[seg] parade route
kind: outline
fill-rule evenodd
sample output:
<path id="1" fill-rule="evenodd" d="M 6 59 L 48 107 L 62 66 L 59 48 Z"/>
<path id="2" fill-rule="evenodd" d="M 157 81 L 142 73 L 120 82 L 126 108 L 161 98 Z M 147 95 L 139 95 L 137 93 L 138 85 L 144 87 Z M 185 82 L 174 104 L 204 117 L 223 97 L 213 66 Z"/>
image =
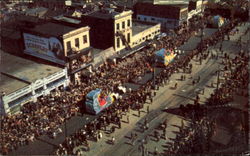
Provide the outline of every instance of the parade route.
<path id="1" fill-rule="evenodd" d="M 103 135 L 101 139 L 98 142 L 94 141 L 89 141 L 90 147 L 90 151 L 86 151 L 80 147 L 76 150 L 83 150 L 83 155 L 94 156 L 101 156 L 112 155 L 116 156 L 118 152 L 123 156 L 132 155 L 136 156 L 141 155 L 140 147 L 141 141 L 147 139 L 146 149 L 152 154 L 156 147 L 159 153 L 164 153 L 164 146 L 166 142 L 171 142 L 175 137 L 179 127 L 187 126 L 190 121 L 174 111 L 176 109 L 181 105 L 193 104 L 197 95 L 199 95 L 201 104 L 204 104 L 216 87 L 209 87 L 211 83 L 216 84 L 217 80 L 217 76 L 215 73 L 220 67 L 222 55 L 217 53 L 218 59 L 209 57 L 200 64 L 198 60 L 194 58 L 191 62 L 193 64 L 192 73 L 188 74 L 181 72 L 172 74 L 169 83 L 164 86 L 160 86 L 156 93 L 152 103 L 148 100 L 141 111 L 130 110 L 130 112 L 122 116 L 121 128 L 118 128 L 117 125 L 111 124 L 106 128 L 109 129 L 113 126 L 116 127 L 115 132 L 111 134 L 107 131 L 100 131 Z M 76 116 L 67 121 L 67 125 L 61 125 L 63 133 L 58 136 L 54 139 L 52 139 L 47 136 L 42 136 L 29 145 L 23 146 L 12 152 L 11 154 L 52 154 L 57 149 L 59 144 L 62 143 L 65 138 L 65 134 L 68 136 L 74 133 L 78 129 L 79 129 L 84 125 L 96 119 L 100 114 L 96 116 L 85 114 L 82 116 Z M 161 138 L 159 141 L 155 141 L 154 135 L 155 131 L 162 133 L 161 130 L 157 130 L 157 127 L 166 119 L 168 126 L 166 131 L 167 135 L 166 139 Z M 236 51 L 238 46 L 234 46 L 238 36 L 236 34 L 232 39 L 232 41 L 223 41 L 223 50 L 227 52 Z M 192 47 L 197 45 L 197 38 L 190 38 L 195 41 L 186 42 L 185 47 L 188 53 Z M 141 127 L 144 122 L 146 118 L 150 127 L 143 132 Z M 131 145 L 131 132 L 137 134 L 137 138 L 133 141 L 135 145 Z M 186 80 L 180 81 L 181 74 L 186 76 Z M 152 79 L 152 73 L 148 73 L 146 79 Z M 114 137 L 115 141 L 114 145 L 109 141 Z M 199 83 L 192 84 L 194 80 L 196 81 L 200 77 Z M 144 85 L 144 78 L 141 83 L 134 85 Z M 177 88 L 173 89 L 176 83 L 178 84 Z M 67 135 L 65 132 L 65 126 L 67 126 Z M 207 29 L 213 32 L 208 34 L 212 34 L 215 30 Z M 204 88 L 204 93 L 202 96 L 201 92 Z M 218 44 L 213 47 L 219 47 L 219 42 Z M 127 120 L 129 117 L 129 124 Z M 131 86 L 132 84 L 126 84 Z"/>

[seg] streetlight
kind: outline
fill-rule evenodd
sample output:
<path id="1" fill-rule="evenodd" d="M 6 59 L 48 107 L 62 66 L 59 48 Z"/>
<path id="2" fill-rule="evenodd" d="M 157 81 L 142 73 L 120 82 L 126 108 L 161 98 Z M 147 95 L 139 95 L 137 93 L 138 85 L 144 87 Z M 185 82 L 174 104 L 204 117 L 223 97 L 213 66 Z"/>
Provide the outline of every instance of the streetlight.
<path id="1" fill-rule="evenodd" d="M 203 21 L 204 16 L 204 12 L 205 10 L 203 6 L 204 5 L 203 0 L 202 1 L 201 11 L 202 15 L 202 23 L 201 27 L 202 25 L 201 38 L 201 44 L 203 44 L 203 40 L 204 28 L 204 19 Z M 200 51 L 203 52 L 203 50 Z"/>
<path id="2" fill-rule="evenodd" d="M 216 90 L 218 91 L 220 80 L 219 82 L 220 70 L 220 66 L 218 67 L 217 76 L 217 83 Z"/>
<path id="3" fill-rule="evenodd" d="M 155 84 L 155 72 L 156 60 L 156 56 L 154 56 L 154 60 L 153 69 L 153 74 L 152 72 L 153 76 L 153 89 L 155 90 L 156 89 Z"/>
<path id="4" fill-rule="evenodd" d="M 64 130 L 65 134 L 65 140 L 67 137 L 67 110 L 66 106 L 64 106 L 64 110 L 66 114 L 64 125 L 64 126 L 65 132 Z M 65 93 L 65 90 L 62 91 Z"/>

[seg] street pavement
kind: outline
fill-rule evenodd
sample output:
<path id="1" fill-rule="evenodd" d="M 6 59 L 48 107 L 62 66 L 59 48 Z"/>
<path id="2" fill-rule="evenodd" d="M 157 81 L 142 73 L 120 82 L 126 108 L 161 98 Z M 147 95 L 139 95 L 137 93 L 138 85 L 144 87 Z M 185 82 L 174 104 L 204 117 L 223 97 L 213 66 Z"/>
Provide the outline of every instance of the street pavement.
<path id="1" fill-rule="evenodd" d="M 201 101 L 202 105 L 214 90 L 215 88 L 208 87 L 212 83 L 210 82 L 217 83 L 217 77 L 214 73 L 220 68 L 221 56 L 218 60 L 209 58 L 200 65 L 194 60 L 192 60 L 193 65 L 193 72 L 185 75 L 189 78 L 185 81 L 178 81 L 182 73 L 177 73 L 172 75 L 170 83 L 162 88 L 161 86 L 156 95 L 152 104 L 146 104 L 144 107 L 144 113 L 139 117 L 137 116 L 138 112 L 136 111 L 132 111 L 129 113 L 130 119 L 130 124 L 126 123 L 126 118 L 124 117 L 122 125 L 122 129 L 117 129 L 115 133 L 111 135 L 117 139 L 115 145 L 107 144 L 108 140 L 112 139 L 110 135 L 106 135 L 98 142 L 91 142 L 91 150 L 83 155 L 94 156 L 92 155 L 101 156 L 107 156 L 105 155 L 114 156 L 118 154 L 126 156 L 138 156 L 143 154 L 139 149 L 140 142 L 147 136 L 148 140 L 146 145 L 145 145 L 149 153 L 153 154 L 156 146 L 160 154 L 164 152 L 164 146 L 168 142 L 172 142 L 176 135 L 176 133 L 184 122 L 185 127 L 189 124 L 189 120 L 188 120 L 177 114 L 173 113 L 166 113 L 165 110 L 169 110 L 177 108 L 182 104 L 185 105 L 189 103 L 193 104 L 193 101 L 197 93 L 201 89 L 205 88 L 205 94 L 203 95 L 199 94 Z M 160 139 L 160 141 L 155 141 L 154 132 L 160 124 L 167 119 L 168 126 L 167 131 L 167 139 Z M 223 41 L 223 50 L 230 54 L 239 50 L 237 46 L 235 46 L 235 41 L 238 39 L 240 34 L 235 34 L 237 35 L 232 36 L 232 41 Z M 221 112 L 222 108 L 218 108 L 218 111 L 215 111 L 215 118 L 217 118 L 231 114 L 229 110 L 226 110 L 226 114 Z M 146 117 L 149 122 L 149 129 L 144 132 L 140 126 L 144 121 Z M 137 133 L 138 137 L 135 144 L 131 146 L 131 132 Z M 193 87 L 191 84 L 192 80 L 198 77 L 196 76 L 201 76 L 201 81 Z M 174 85 L 176 81 L 180 87 L 175 90 L 171 89 Z M 229 133 L 231 137 L 230 131 L 221 125 L 221 128 L 225 129 L 225 133 Z M 218 141 L 218 139 L 228 139 L 227 136 L 223 138 L 223 134 L 220 138 L 215 138 L 215 141 Z M 215 46 L 210 48 L 209 50 L 217 50 L 218 44 Z M 146 106 L 150 106 L 150 111 L 147 115 L 146 110 Z M 231 122 L 229 120 L 223 123 L 227 125 Z M 231 148 L 230 152 L 236 151 L 236 148 Z M 245 27 L 239 31 L 246 31 Z M 244 100 L 239 103 L 244 105 Z M 217 153 L 222 152 L 222 150 L 218 150 Z M 221 77 L 221 82 L 222 80 L 222 74 Z M 216 114 L 220 114 L 219 116 Z"/>
<path id="2" fill-rule="evenodd" d="M 191 85 L 193 79 L 187 79 L 186 81 L 179 81 L 181 73 L 177 73 L 171 76 L 169 85 L 160 88 L 156 95 L 152 104 L 146 104 L 150 106 L 150 114 L 142 113 L 141 117 L 137 117 L 137 111 L 131 111 L 129 117 L 130 115 L 130 121 L 129 125 L 123 122 L 122 127 L 126 127 L 116 131 L 114 135 L 118 143 L 114 145 L 102 145 L 110 139 L 110 135 L 107 135 L 101 140 L 97 143 L 91 144 L 91 150 L 85 155 L 96 155 L 100 156 L 113 155 L 117 155 L 118 152 L 120 156 L 121 155 L 132 155 L 136 156 L 141 155 L 138 149 L 141 140 L 147 135 L 149 136 L 148 146 L 148 150 L 152 152 L 154 150 L 154 146 L 158 148 L 159 152 L 163 152 L 163 146 L 158 146 L 167 142 L 167 141 L 171 141 L 170 138 L 175 138 L 175 133 L 181 125 L 182 121 L 186 124 L 188 121 L 180 116 L 174 114 L 166 113 L 165 109 L 178 108 L 181 104 L 185 105 L 189 103 L 194 104 L 193 100 L 195 99 L 196 93 L 197 88 L 201 88 L 206 85 L 208 85 L 210 81 L 217 78 L 213 74 L 217 69 L 217 65 L 216 60 L 212 60 L 207 64 L 203 63 L 201 66 L 193 60 L 192 63 L 194 64 L 193 69 L 192 77 L 197 79 L 198 75 L 203 75 L 200 83 L 196 84 L 196 86 Z M 155 128 L 159 126 L 162 121 L 167 120 L 168 124 L 167 133 L 168 139 L 164 140 L 162 139 L 158 142 L 153 141 L 155 137 L 151 137 Z M 145 120 L 146 117 L 150 121 L 149 126 L 150 128 L 145 133 L 141 133 L 139 125 Z M 139 135 L 137 141 L 134 146 L 130 146 L 130 139 L 128 139 L 131 134 L 131 132 L 135 132 Z M 177 81 L 179 87 L 175 90 L 171 89 Z M 145 109 L 148 106 L 145 106 L 143 111 L 147 111 Z M 190 74 L 186 74 L 188 78 L 190 77 Z"/>
<path id="3" fill-rule="evenodd" d="M 160 87 L 154 99 L 153 103 L 148 103 L 144 105 L 144 112 L 142 112 L 140 117 L 138 117 L 138 112 L 131 110 L 129 114 L 130 123 L 128 125 L 126 116 L 123 117 L 122 129 L 116 129 L 116 133 L 112 134 L 116 139 L 115 146 L 108 143 L 111 138 L 111 134 L 105 134 L 101 140 L 97 142 L 90 142 L 90 151 L 83 154 L 86 155 L 95 156 L 118 155 L 141 155 L 138 149 L 139 141 L 147 136 L 152 135 L 155 129 L 162 121 L 167 120 L 168 122 L 167 135 L 169 139 L 165 140 L 162 139 L 158 142 L 153 141 L 153 137 L 148 141 L 147 147 L 149 151 L 153 151 L 155 146 L 159 149 L 159 153 L 164 151 L 162 145 L 171 140 L 170 138 L 175 138 L 175 131 L 178 131 L 178 127 L 183 123 L 187 125 L 189 121 L 178 115 L 170 113 L 166 113 L 166 109 L 178 108 L 181 104 L 185 105 L 189 103 L 192 103 L 200 89 L 205 88 L 205 95 L 201 96 L 201 102 L 205 102 L 214 89 L 205 86 L 209 86 L 211 82 L 216 82 L 217 78 L 214 74 L 219 66 L 219 60 L 212 59 L 208 59 L 200 65 L 195 59 L 192 61 L 193 65 L 193 72 L 190 74 L 185 74 L 188 80 L 184 81 L 179 81 L 181 73 L 172 74 L 170 83 L 164 87 Z M 21 147 L 16 151 L 12 152 L 11 155 L 30 155 L 30 154 L 34 155 L 41 154 L 45 155 L 52 154 L 58 146 L 65 138 L 65 134 L 64 125 L 62 125 L 63 133 L 54 139 L 48 138 L 47 136 L 43 136 L 36 140 L 28 146 Z M 76 116 L 67 121 L 67 136 L 74 133 L 78 129 L 80 129 L 83 125 L 96 118 L 96 116 L 85 114 L 82 116 Z M 196 36 L 189 39 L 181 49 L 188 51 L 194 47 L 196 47 L 199 41 L 199 37 Z M 239 48 L 232 45 L 238 37 L 234 36 L 233 41 L 223 41 L 223 49 L 226 51 L 235 51 Z M 148 73 L 143 80 L 136 84 L 127 83 L 126 86 L 134 87 L 136 89 L 147 81 L 152 78 L 152 73 Z M 150 127 L 146 132 L 142 133 L 140 126 L 146 118 L 148 119 Z M 130 146 L 130 138 L 131 132 L 135 132 L 139 135 L 134 146 Z M 201 82 L 192 87 L 192 80 L 198 77 L 200 74 Z M 212 29 L 205 29 L 206 34 L 211 35 L 216 30 Z M 172 89 L 172 88 L 177 81 L 178 85 L 176 90 Z M 149 105 L 150 111 L 147 115 L 146 110 Z M 217 47 L 218 45 L 213 47 L 213 51 Z M 204 38 L 208 37 L 205 34 Z M 160 71 L 160 68 L 155 71 Z M 115 126 L 111 124 L 110 126 Z"/>

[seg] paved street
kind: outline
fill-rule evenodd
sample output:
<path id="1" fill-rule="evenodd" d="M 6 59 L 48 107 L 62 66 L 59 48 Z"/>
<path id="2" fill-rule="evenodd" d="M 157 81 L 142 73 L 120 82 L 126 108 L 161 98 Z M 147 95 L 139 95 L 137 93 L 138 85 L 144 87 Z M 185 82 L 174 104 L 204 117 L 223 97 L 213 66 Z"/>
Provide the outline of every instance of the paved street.
<path id="1" fill-rule="evenodd" d="M 196 96 L 200 90 L 205 89 L 205 95 L 200 95 L 201 101 L 203 104 L 212 92 L 213 92 L 214 88 L 207 87 L 213 82 L 215 83 L 217 80 L 215 73 L 218 69 L 220 65 L 221 59 L 211 59 L 209 57 L 200 65 L 196 59 L 192 59 L 193 69 L 191 74 L 185 74 L 187 78 L 185 81 L 180 81 L 180 77 L 182 73 L 176 73 L 171 76 L 169 84 L 159 89 L 152 103 L 148 102 L 141 113 L 140 117 L 138 117 L 138 112 L 131 110 L 129 114 L 129 123 L 128 125 L 126 116 L 123 116 L 122 129 L 116 129 L 116 132 L 111 136 L 115 136 L 116 141 L 115 145 L 111 145 L 109 141 L 111 138 L 110 134 L 105 134 L 101 140 L 97 142 L 90 141 L 90 151 L 83 154 L 92 156 L 96 155 L 101 156 L 122 154 L 120 155 L 141 155 L 140 151 L 138 150 L 141 140 L 147 136 L 148 136 L 148 140 L 147 149 L 152 152 L 156 146 L 159 152 L 163 152 L 165 142 L 171 142 L 172 138 L 175 138 L 176 132 L 182 124 L 188 125 L 190 121 L 171 110 L 178 109 L 179 105 L 193 104 Z M 59 135 L 56 139 L 52 139 L 46 136 L 43 136 L 28 146 L 21 147 L 16 151 L 11 154 L 52 154 L 58 146 L 65 138 L 65 134 L 64 125 L 62 125 L 63 133 Z M 96 118 L 95 116 L 85 114 L 82 117 L 78 116 L 71 118 L 67 123 L 67 136 L 74 133 L 78 129 L 82 127 L 83 125 Z M 155 129 L 166 119 L 168 124 L 167 133 L 167 140 L 161 138 L 159 142 L 153 141 L 156 139 L 153 137 Z M 239 35 L 235 35 L 231 41 L 223 41 L 223 50 L 227 52 L 234 52 L 239 48 L 235 45 L 235 41 L 238 39 Z M 197 45 L 200 40 L 196 37 L 192 37 L 187 43 L 180 48 L 181 49 L 187 52 Z M 147 80 L 152 78 L 152 74 L 147 74 L 145 78 L 139 84 L 127 84 L 127 86 L 133 86 L 136 88 Z M 146 118 L 149 122 L 149 129 L 144 132 L 142 132 L 141 126 Z M 130 136 L 132 132 L 136 132 L 138 136 L 133 147 L 131 144 Z M 206 34 L 211 35 L 216 29 L 205 29 Z M 193 86 L 192 81 L 198 78 L 199 75 L 201 78 L 200 82 Z M 177 89 L 173 89 L 175 83 L 179 83 Z M 210 49 L 214 50 L 220 46 L 218 45 L 214 47 L 210 47 Z M 147 115 L 147 107 L 149 107 L 150 111 Z M 246 44 L 244 44 L 242 48 L 246 48 Z M 160 67 L 157 71 L 161 70 Z"/>
<path id="2" fill-rule="evenodd" d="M 205 88 L 205 95 L 200 95 L 201 103 L 205 102 L 215 88 L 208 87 L 206 86 L 210 86 L 211 82 L 217 82 L 217 77 L 214 73 L 217 71 L 219 66 L 220 66 L 221 58 L 217 60 L 208 58 L 200 65 L 196 61 L 192 60 L 192 64 L 194 64 L 193 72 L 191 74 L 187 74 L 188 79 L 185 81 L 178 81 L 182 73 L 176 73 L 171 76 L 171 80 L 169 84 L 163 87 L 161 87 L 154 98 L 154 101 L 151 105 L 150 103 L 144 106 L 144 113 L 139 117 L 135 114 L 138 114 L 137 111 L 131 111 L 129 117 L 130 115 L 130 122 L 128 125 L 126 122 L 126 118 L 123 119 L 122 129 L 117 129 L 113 136 L 117 139 L 115 145 L 108 144 L 107 142 L 111 139 L 111 135 L 105 135 L 98 143 L 94 142 L 91 143 L 91 148 L 90 152 L 87 152 L 86 155 L 95 155 L 102 156 L 111 155 L 115 156 L 118 152 L 120 155 L 129 156 L 127 155 L 135 156 L 142 155 L 139 148 L 143 139 L 148 138 L 147 140 L 146 148 L 152 155 L 156 146 L 160 153 L 164 152 L 164 146 L 167 142 L 171 142 L 175 137 L 177 132 L 184 122 L 185 125 L 189 124 L 189 120 L 186 119 L 178 114 L 173 113 L 172 109 L 178 108 L 181 104 L 185 105 L 189 103 L 193 105 L 193 100 L 199 91 L 201 89 Z M 154 132 L 160 124 L 167 119 L 168 126 L 167 131 L 167 139 L 160 139 L 160 141 L 155 141 Z M 235 44 L 235 42 L 241 34 L 233 36 L 232 41 L 227 41 L 223 42 L 223 50 L 229 53 L 235 52 L 238 48 Z M 149 122 L 150 128 L 143 132 L 141 126 L 146 118 Z M 131 132 L 139 134 L 134 145 L 131 145 Z M 198 77 L 200 74 L 201 82 L 192 87 L 192 80 Z M 171 89 L 175 83 L 176 81 L 180 87 L 175 90 Z M 150 107 L 150 111 L 147 115 L 146 110 L 147 105 Z M 240 30 L 245 32 L 245 28 Z M 242 100 L 240 104 L 245 104 Z M 210 48 L 216 51 L 216 48 Z M 214 114 L 218 114 L 217 110 Z M 228 124 L 231 121 L 227 121 Z"/>

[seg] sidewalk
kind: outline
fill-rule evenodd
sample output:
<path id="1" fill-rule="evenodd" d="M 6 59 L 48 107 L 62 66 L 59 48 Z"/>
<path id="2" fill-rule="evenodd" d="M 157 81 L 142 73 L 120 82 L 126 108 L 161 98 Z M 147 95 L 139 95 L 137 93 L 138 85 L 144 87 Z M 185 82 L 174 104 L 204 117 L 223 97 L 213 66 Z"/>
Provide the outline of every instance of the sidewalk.
<path id="1" fill-rule="evenodd" d="M 145 138 L 145 135 L 149 136 L 148 142 L 146 147 L 149 151 L 153 152 L 155 147 L 157 147 L 159 153 L 164 152 L 164 145 L 166 145 L 166 142 L 172 142 L 171 138 L 175 138 L 176 134 L 177 133 L 183 122 L 186 127 L 190 123 L 182 117 L 178 115 L 163 113 L 158 109 L 167 104 L 167 108 L 176 108 L 181 104 L 194 103 L 190 98 L 191 97 L 195 97 L 196 93 L 193 92 L 189 98 L 185 100 L 178 100 L 175 105 L 174 103 L 176 100 L 173 95 L 179 93 L 189 93 L 187 87 L 181 87 L 176 90 L 171 90 L 169 87 L 173 86 L 177 81 L 179 86 L 186 86 L 191 83 L 192 79 L 184 81 L 178 81 L 175 79 L 179 79 L 180 73 L 172 74 L 170 84 L 166 86 L 159 89 L 152 105 L 146 103 L 143 111 L 149 105 L 151 110 L 149 114 L 142 113 L 140 118 L 136 117 L 137 112 L 132 110 L 129 114 L 130 118 L 130 124 L 122 123 L 122 129 L 118 129 L 112 136 L 115 136 L 117 143 L 114 145 L 106 145 L 106 141 L 110 139 L 110 135 L 105 135 L 104 138 L 97 143 L 91 143 L 92 149 L 85 155 L 96 155 L 105 156 L 106 154 L 111 155 L 117 155 L 118 152 L 120 156 L 121 155 L 130 155 L 137 156 L 142 154 L 138 151 L 138 146 L 143 138 Z M 167 134 L 167 139 L 160 139 L 159 142 L 154 141 L 153 132 L 157 126 L 158 127 L 160 123 L 167 119 L 168 123 Z M 202 88 L 206 87 L 205 88 L 205 94 L 200 96 L 202 102 L 205 102 L 206 100 L 214 90 L 216 88 L 207 87 L 205 86 L 210 86 L 210 82 L 216 82 L 218 76 L 214 75 L 209 79 L 203 78 L 205 82 L 201 82 L 202 85 L 197 85 Z M 196 75 L 192 73 L 194 77 L 201 75 L 201 69 L 205 66 L 210 67 L 211 65 L 218 66 L 218 62 L 222 62 L 220 56 L 218 60 L 204 60 L 201 66 L 192 59 L 192 63 L 195 64 L 192 71 L 196 71 Z M 149 130 L 141 134 L 139 126 L 144 120 L 146 115 L 150 122 Z M 138 138 L 135 146 L 131 146 L 130 135 L 130 131 L 138 133 Z M 218 68 L 213 68 L 213 70 L 209 71 L 209 74 L 213 74 Z M 232 41 L 236 40 L 237 36 L 232 38 Z M 196 92 L 199 91 L 196 89 L 190 89 Z M 189 73 L 185 75 L 189 78 Z M 168 101 L 162 99 L 163 96 Z M 124 117 L 123 119 L 125 122 L 126 120 Z M 222 50 L 226 50 L 226 48 Z"/>
<path id="2" fill-rule="evenodd" d="M 125 155 L 129 153 L 123 151 L 128 151 L 134 155 L 138 155 L 137 151 L 137 147 L 140 142 L 146 135 L 150 136 L 155 135 L 150 131 L 154 131 L 155 128 L 159 126 L 160 122 L 161 122 L 167 119 L 168 123 L 167 133 L 168 139 L 166 140 L 160 139 L 159 142 L 152 141 L 155 137 L 149 137 L 151 139 L 147 145 L 149 150 L 152 151 L 155 145 L 159 148 L 159 152 L 163 152 L 163 147 L 161 148 L 158 146 L 166 143 L 166 141 L 172 142 L 170 138 L 175 138 L 176 134 L 175 132 L 178 131 L 183 121 L 186 126 L 188 122 L 182 116 L 169 114 L 162 112 L 166 105 L 169 108 L 175 108 L 182 104 L 192 103 L 193 105 L 193 100 L 185 100 L 185 103 L 182 103 L 183 99 L 176 100 L 178 97 L 172 95 L 186 94 L 187 93 L 192 95 L 188 96 L 194 99 L 196 95 L 194 87 L 190 85 L 193 79 L 188 79 L 185 81 L 179 81 L 180 75 L 183 73 L 176 73 L 171 76 L 170 83 L 164 87 L 160 87 L 154 99 L 153 104 L 144 104 L 144 111 L 138 119 L 137 113 L 139 112 L 131 110 L 129 114 L 130 122 L 128 125 L 126 122 L 126 117 L 124 116 L 122 120 L 124 121 L 121 129 L 116 129 L 116 132 L 110 136 L 111 135 L 104 135 L 102 139 L 98 142 L 91 142 L 90 144 L 91 150 L 84 155 L 92 156 L 97 155 L 104 156 L 108 154 L 112 154 L 108 151 L 114 146 L 106 143 L 110 140 L 113 135 L 116 139 L 117 143 L 114 147 L 123 147 L 115 150 L 116 153 L 119 153 L 119 155 Z M 208 60 L 204 61 L 201 66 L 192 59 L 193 66 L 193 70 L 192 74 L 194 78 L 201 74 L 206 66 L 211 66 L 215 67 L 216 66 L 215 62 L 218 60 Z M 150 127 L 148 131 L 143 133 L 140 132 L 140 128 L 138 126 L 143 122 L 146 117 L 150 121 L 149 126 Z M 131 142 L 130 137 L 132 131 L 138 133 L 138 138 L 135 144 L 136 147 L 130 146 Z M 207 93 L 200 98 L 204 98 L 215 88 L 205 89 Z M 177 82 L 180 87 L 175 90 L 169 89 Z M 211 82 L 206 80 L 204 80 L 208 83 L 201 82 L 201 84 L 196 84 L 204 86 L 209 84 Z M 150 112 L 147 116 L 146 112 L 146 106 L 150 106 Z M 216 68 L 212 68 L 208 75 L 216 71 Z M 185 74 L 187 78 L 191 76 L 189 74 Z M 217 78 L 213 76 L 213 80 Z M 109 153 L 102 154 L 106 152 Z M 207 64 L 204 62 L 208 62 Z M 110 127 L 114 125 L 108 126 Z"/>

